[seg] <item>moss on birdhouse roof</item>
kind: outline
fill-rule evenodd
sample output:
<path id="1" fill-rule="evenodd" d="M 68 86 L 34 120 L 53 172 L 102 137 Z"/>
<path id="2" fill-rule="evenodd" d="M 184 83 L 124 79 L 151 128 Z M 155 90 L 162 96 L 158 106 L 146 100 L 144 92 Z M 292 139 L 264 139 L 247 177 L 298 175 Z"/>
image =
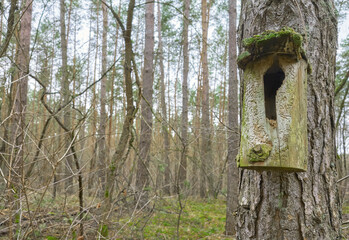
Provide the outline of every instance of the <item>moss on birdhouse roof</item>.
<path id="1" fill-rule="evenodd" d="M 259 35 L 256 35 L 250 38 L 243 39 L 243 45 L 246 50 L 238 56 L 238 64 L 240 68 L 244 69 L 249 62 L 256 60 L 263 56 L 271 54 L 278 54 L 289 55 L 298 59 L 298 60 L 302 58 L 306 60 L 305 54 L 302 48 L 302 44 L 303 40 L 302 36 L 291 28 L 283 28 L 279 31 L 275 31 L 271 30 L 266 31 Z"/>
<path id="2" fill-rule="evenodd" d="M 259 45 L 265 45 L 274 41 L 282 39 L 291 37 L 293 42 L 294 43 L 296 47 L 301 47 L 302 41 L 303 39 L 301 35 L 293 30 L 292 28 L 284 28 L 279 31 L 268 30 L 264 32 L 260 35 L 256 35 L 250 38 L 244 39 L 243 41 L 244 47 L 249 48 L 253 47 L 257 47 Z"/>

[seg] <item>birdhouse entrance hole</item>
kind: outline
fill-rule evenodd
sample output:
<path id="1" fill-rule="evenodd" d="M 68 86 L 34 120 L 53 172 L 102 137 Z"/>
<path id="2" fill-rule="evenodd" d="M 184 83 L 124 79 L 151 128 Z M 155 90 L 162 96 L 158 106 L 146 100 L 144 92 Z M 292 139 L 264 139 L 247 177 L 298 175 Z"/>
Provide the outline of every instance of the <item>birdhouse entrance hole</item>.
<path id="1" fill-rule="evenodd" d="M 285 74 L 283 70 L 282 70 L 277 62 L 274 62 L 274 63 L 267 71 L 264 75 L 264 87 L 265 105 L 265 109 L 266 117 L 270 120 L 277 120 L 276 113 L 276 97 L 277 91 L 281 86 L 285 77 Z"/>

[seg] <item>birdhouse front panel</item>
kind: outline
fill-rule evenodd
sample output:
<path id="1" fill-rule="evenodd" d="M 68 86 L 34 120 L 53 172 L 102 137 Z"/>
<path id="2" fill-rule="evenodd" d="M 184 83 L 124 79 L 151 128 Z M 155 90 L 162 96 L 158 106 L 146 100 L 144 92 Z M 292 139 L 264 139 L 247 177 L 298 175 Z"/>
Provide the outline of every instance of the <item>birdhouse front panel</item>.
<path id="1" fill-rule="evenodd" d="M 244 69 L 243 79 L 244 83 L 243 112 L 242 118 L 240 152 L 237 158 L 239 167 L 251 169 L 262 170 L 293 171 L 306 171 L 307 155 L 307 106 L 306 89 L 307 63 L 305 60 L 296 58 L 291 55 L 274 53 L 262 57 L 247 64 Z"/>

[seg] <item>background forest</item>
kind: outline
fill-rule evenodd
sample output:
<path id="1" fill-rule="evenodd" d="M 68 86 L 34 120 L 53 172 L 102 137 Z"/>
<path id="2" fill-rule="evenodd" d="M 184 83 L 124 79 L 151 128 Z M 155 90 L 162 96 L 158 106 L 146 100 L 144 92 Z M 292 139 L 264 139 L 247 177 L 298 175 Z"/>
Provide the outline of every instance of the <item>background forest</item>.
<path id="1" fill-rule="evenodd" d="M 240 87 L 237 77 L 229 82 L 229 41 L 237 42 L 229 37 L 229 26 L 235 26 L 236 22 L 229 22 L 229 18 L 239 20 L 240 2 L 221 0 L 210 1 L 202 0 L 137 1 L 119 0 L 110 1 L 64 0 L 0 0 L 0 43 L 0 239 L 84 239 L 151 239 L 233 239 L 226 234 L 233 234 L 237 203 L 238 170 L 234 161 L 239 145 Z M 349 213 L 349 199 L 347 195 L 349 131 L 347 113 L 349 109 L 349 36 L 339 43 L 337 58 L 335 98 L 335 115 L 338 185 L 343 207 L 344 235 Z M 337 0 L 338 27 L 345 21 L 349 2 Z M 230 88 L 237 93 L 229 95 Z M 235 104 L 230 109 L 229 100 Z M 127 31 L 132 24 L 132 32 Z M 235 75 L 239 75 L 235 65 Z"/>

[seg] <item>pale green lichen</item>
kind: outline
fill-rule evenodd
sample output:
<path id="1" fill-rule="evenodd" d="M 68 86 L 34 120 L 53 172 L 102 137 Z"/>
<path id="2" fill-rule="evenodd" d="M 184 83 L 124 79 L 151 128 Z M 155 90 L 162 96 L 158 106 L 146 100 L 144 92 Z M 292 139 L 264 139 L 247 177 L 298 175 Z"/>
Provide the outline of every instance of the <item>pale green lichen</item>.
<path id="1" fill-rule="evenodd" d="M 250 162 L 258 162 L 265 161 L 270 155 L 271 149 L 272 151 L 272 146 L 271 146 L 268 144 L 259 144 L 250 149 L 249 152 L 248 157 Z"/>

